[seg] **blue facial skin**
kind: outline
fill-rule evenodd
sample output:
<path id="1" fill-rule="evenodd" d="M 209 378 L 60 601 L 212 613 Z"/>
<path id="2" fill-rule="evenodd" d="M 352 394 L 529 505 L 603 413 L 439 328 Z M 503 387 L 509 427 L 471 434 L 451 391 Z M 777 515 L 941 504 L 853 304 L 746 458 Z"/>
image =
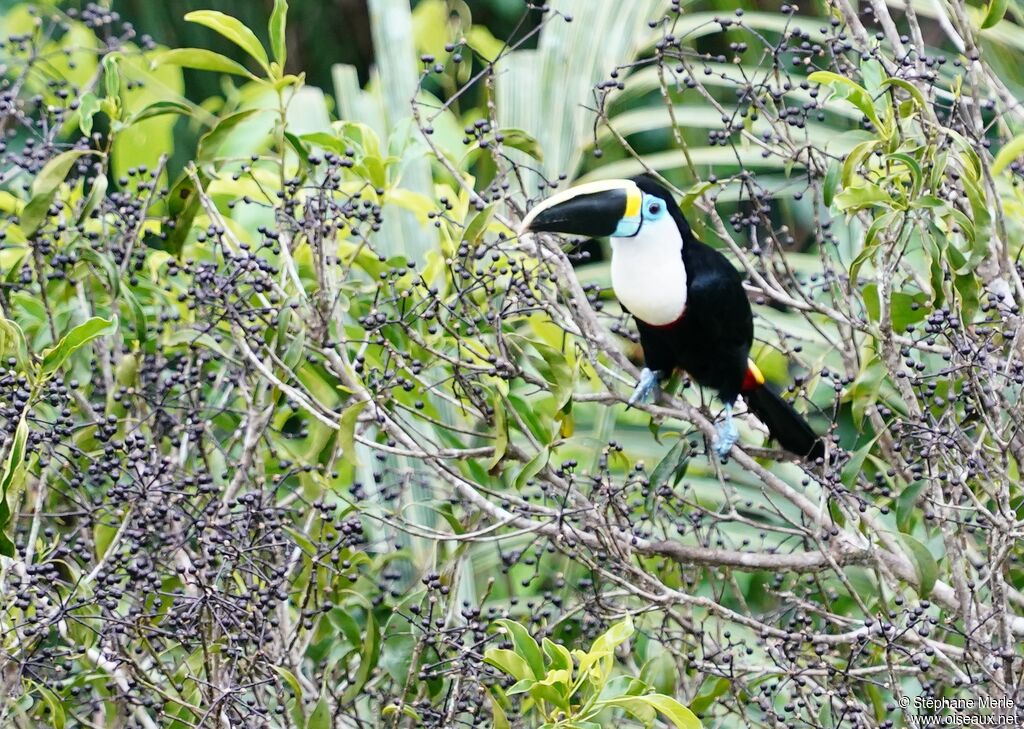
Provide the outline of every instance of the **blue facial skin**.
<path id="1" fill-rule="evenodd" d="M 621 220 L 612 236 L 618 238 L 628 238 L 636 236 L 644 223 L 658 220 L 667 214 L 667 208 L 663 201 L 653 195 L 642 193 L 641 212 L 639 216 L 626 217 Z"/>

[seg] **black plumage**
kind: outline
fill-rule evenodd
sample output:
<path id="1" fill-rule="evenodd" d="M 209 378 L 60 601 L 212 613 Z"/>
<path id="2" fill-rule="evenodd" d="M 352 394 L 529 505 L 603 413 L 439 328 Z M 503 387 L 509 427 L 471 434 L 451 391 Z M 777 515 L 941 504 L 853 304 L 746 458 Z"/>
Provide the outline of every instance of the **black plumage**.
<path id="1" fill-rule="evenodd" d="M 677 368 L 683 370 L 699 385 L 716 391 L 723 403 L 732 404 L 741 393 L 750 410 L 761 419 L 781 446 L 802 457 L 818 458 L 824 456 L 824 445 L 803 417 L 775 392 L 749 366 L 749 355 L 753 340 L 753 315 L 739 273 L 722 254 L 696 238 L 671 194 L 657 182 L 645 176 L 633 179 L 644 192 L 664 200 L 681 233 L 682 245 L 680 253 L 687 275 L 686 307 L 680 319 L 666 326 L 652 326 L 634 316 L 638 328 L 646 366 L 651 370 L 669 372 Z"/>

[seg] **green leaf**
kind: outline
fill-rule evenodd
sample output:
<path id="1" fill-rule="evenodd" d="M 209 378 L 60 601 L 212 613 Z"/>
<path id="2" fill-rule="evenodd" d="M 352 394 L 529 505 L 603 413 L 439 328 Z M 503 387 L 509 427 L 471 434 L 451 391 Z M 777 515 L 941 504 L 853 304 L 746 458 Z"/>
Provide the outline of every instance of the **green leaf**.
<path id="1" fill-rule="evenodd" d="M 536 139 L 523 130 L 511 128 L 510 129 L 501 129 L 500 134 L 504 137 L 502 143 L 504 146 L 521 151 L 538 161 L 543 161 L 543 153 L 539 143 Z"/>
<path id="2" fill-rule="evenodd" d="M 407 677 L 417 642 L 417 638 L 410 623 L 397 611 L 392 613 L 383 632 L 383 641 L 379 666 L 396 681 L 403 682 Z"/>
<path id="3" fill-rule="evenodd" d="M 668 719 L 679 729 L 701 729 L 702 725 L 699 719 L 694 715 L 692 711 L 671 697 L 659 694 L 651 694 L 637 697 L 637 700 L 652 706 L 661 714 Z"/>
<path id="4" fill-rule="evenodd" d="M 331 729 L 331 717 L 329 705 L 324 697 L 321 697 L 312 711 L 306 724 L 306 729 Z"/>
<path id="5" fill-rule="evenodd" d="M 100 111 L 101 103 L 98 97 L 92 93 L 85 93 L 79 100 L 78 114 L 79 116 L 79 127 L 83 134 L 87 136 L 91 134 L 93 123 L 93 117 Z"/>
<path id="6" fill-rule="evenodd" d="M 8 493 L 11 489 L 16 474 L 24 459 L 26 445 L 28 433 L 28 425 L 25 412 L 23 412 L 18 424 L 3 466 L 2 478 L 0 476 L 0 556 L 15 557 L 15 546 L 7 534 L 7 530 L 12 512 L 8 503 Z"/>
<path id="7" fill-rule="evenodd" d="M 339 138 L 349 142 L 366 156 L 371 157 L 381 157 L 380 138 L 370 125 L 359 122 L 349 121 L 339 121 L 331 126 L 337 133 Z M 305 139 L 310 135 L 304 135 Z"/>
<path id="8" fill-rule="evenodd" d="M 106 282 L 115 298 L 120 294 L 121 286 L 120 273 L 111 256 L 97 251 L 90 247 L 82 247 L 79 251 L 78 256 L 81 261 L 90 263 L 101 269 L 106 276 Z"/>
<path id="9" fill-rule="evenodd" d="M 180 255 L 192 227 L 193 222 L 201 207 L 200 193 L 190 175 L 186 171 L 178 180 L 167 196 L 168 216 L 169 221 L 173 221 L 173 226 L 164 224 L 162 237 L 152 234 L 146 236 L 145 243 L 149 247 L 165 251 L 176 257 Z M 201 184 L 205 184 L 207 177 L 200 171 L 198 175 Z"/>
<path id="10" fill-rule="evenodd" d="M 508 719 L 505 711 L 497 699 L 493 694 L 494 689 L 492 687 L 492 693 L 490 697 L 490 701 L 492 708 L 493 729 L 511 729 L 511 725 Z"/>
<path id="11" fill-rule="evenodd" d="M 688 442 L 680 437 L 651 473 L 650 480 L 652 486 L 656 487 L 662 484 L 671 482 L 674 487 L 685 475 L 690 455 Z"/>
<path id="12" fill-rule="evenodd" d="M 282 363 L 290 370 L 294 370 L 300 362 L 305 351 L 305 343 L 306 335 L 304 330 L 300 330 L 297 334 L 293 334 L 291 339 L 285 351 L 282 356 Z"/>
<path id="13" fill-rule="evenodd" d="M 287 58 L 286 27 L 288 4 L 287 0 L 275 0 L 274 6 L 268 26 L 268 30 L 272 52 L 283 73 Z"/>
<path id="14" fill-rule="evenodd" d="M 423 721 L 419 713 L 418 713 L 408 705 L 403 705 L 400 710 L 403 715 L 413 720 L 414 722 L 413 726 L 421 726 Z M 382 708 L 381 715 L 386 718 L 393 716 L 399 712 L 399 707 L 393 704 L 392 704 Z"/>
<path id="15" fill-rule="evenodd" d="M 513 696 L 524 693 L 528 693 L 537 683 L 537 681 L 531 678 L 527 678 L 516 682 L 506 692 L 506 696 Z"/>
<path id="16" fill-rule="evenodd" d="M 148 119 L 142 122 L 127 124 L 131 113 L 163 99 L 177 99 L 183 102 L 184 82 L 182 68 L 171 65 L 153 67 L 153 61 L 160 53 L 156 51 L 148 51 L 144 53 L 121 57 L 118 65 L 124 81 L 118 106 L 123 108 L 116 111 L 124 126 L 115 125 L 114 145 L 112 151 L 112 166 L 108 173 L 112 179 L 125 175 L 130 168 L 145 164 L 152 169 L 157 166 L 161 155 L 169 153 L 174 145 L 173 129 L 176 119 L 167 116 Z"/>
<path id="17" fill-rule="evenodd" d="M 292 303 L 296 300 L 293 296 L 281 307 L 277 322 L 275 340 L 276 350 L 279 354 L 286 350 L 289 345 L 289 327 L 292 317 Z"/>
<path id="18" fill-rule="evenodd" d="M 429 219 L 427 214 L 434 210 L 436 204 L 429 196 L 401 188 L 392 188 L 386 192 L 385 203 L 395 205 L 414 214 L 424 225 Z M 425 272 L 424 277 L 429 281 L 435 280 Z"/>
<path id="19" fill-rule="evenodd" d="M 56 729 L 64 729 L 66 721 L 66 716 L 63 704 L 60 699 L 54 692 L 47 688 L 40 686 L 38 688 L 50 713 L 49 720 L 49 724 Z"/>
<path id="20" fill-rule="evenodd" d="M 152 118 L 168 114 L 177 114 L 187 116 L 193 116 L 193 108 L 187 104 L 171 100 L 161 100 L 148 105 L 130 117 L 129 123 L 137 123 Z"/>
<path id="21" fill-rule="evenodd" d="M 826 207 L 831 207 L 840 177 L 841 168 L 837 161 L 831 162 L 825 175 L 822 190 L 823 202 Z"/>
<path id="22" fill-rule="evenodd" d="M 921 109 L 927 108 L 928 103 L 924 96 L 918 87 L 911 83 L 903 79 L 889 77 L 882 82 L 882 87 L 895 86 L 900 88 L 907 92 L 912 98 L 917 106 Z"/>
<path id="23" fill-rule="evenodd" d="M 904 153 L 894 153 L 889 155 L 889 159 L 902 163 L 910 175 L 912 181 L 910 195 L 916 198 L 920 191 L 923 180 L 923 176 L 921 167 L 918 161 L 913 157 Z"/>
<path id="24" fill-rule="evenodd" d="M 76 351 L 98 337 L 115 333 L 117 329 L 117 318 L 105 319 L 98 317 L 93 317 L 75 327 L 62 338 L 54 347 L 44 350 L 42 366 L 40 372 L 43 377 L 51 375 Z"/>
<path id="25" fill-rule="evenodd" d="M 561 645 L 552 641 L 545 637 L 542 641 L 543 651 L 547 655 L 550 667 L 556 670 L 571 670 L 573 666 L 572 658 L 568 649 Z"/>
<path id="26" fill-rule="evenodd" d="M 297 138 L 303 142 L 308 142 L 339 154 L 344 154 L 348 145 L 340 138 L 326 132 L 310 132 L 302 135 Z M 404 192 L 399 188 L 388 192 L 389 197 L 394 194 Z M 433 209 L 433 200 L 428 209 Z"/>
<path id="27" fill-rule="evenodd" d="M 466 41 L 469 46 L 486 61 L 491 62 L 495 61 L 507 46 L 503 41 L 497 39 L 485 25 L 479 24 L 473 24 L 466 35 Z"/>
<path id="28" fill-rule="evenodd" d="M 362 633 L 357 621 L 351 612 L 346 608 L 332 608 L 328 614 L 328 618 L 332 625 L 339 629 L 346 640 L 353 646 L 359 646 L 362 642 L 361 637 Z M 310 542 L 310 547 L 313 554 L 317 553 L 315 548 Z"/>
<path id="29" fill-rule="evenodd" d="M 153 62 L 155 66 L 172 65 L 188 68 L 242 76 L 255 80 L 258 78 L 250 73 L 245 67 L 223 55 L 205 49 L 195 48 L 182 48 L 165 51 L 154 57 Z"/>
<path id="30" fill-rule="evenodd" d="M 293 721 L 297 727 L 305 727 L 306 721 L 302 698 L 303 695 L 301 686 L 293 673 L 287 669 L 283 667 L 271 664 L 271 668 L 280 676 L 282 677 L 291 689 L 294 696 L 289 702 L 289 712 Z"/>
<path id="31" fill-rule="evenodd" d="M 998 174 L 1010 164 L 1024 153 L 1024 133 L 1015 137 L 1000 149 L 994 159 L 991 169 L 993 175 Z"/>
<path id="32" fill-rule="evenodd" d="M 679 206 L 685 214 L 692 210 L 696 202 L 709 190 L 715 187 L 715 183 L 705 181 L 701 181 L 693 184 L 687 191 L 679 201 Z"/>
<path id="33" fill-rule="evenodd" d="M 537 643 L 524 626 L 514 621 L 506 619 L 495 621 L 506 630 L 512 639 L 516 653 L 524 659 L 531 670 L 535 679 L 542 679 L 545 674 L 543 655 Z"/>
<path id="34" fill-rule="evenodd" d="M 965 325 L 971 324 L 976 316 L 980 302 L 980 287 L 976 278 L 971 272 L 966 274 L 956 275 L 953 282 L 955 290 L 959 299 L 958 314 Z M 949 246 L 946 253 L 955 267 L 955 261 L 964 259 L 958 257 L 959 253 L 954 246 Z"/>
<path id="35" fill-rule="evenodd" d="M 986 236 L 982 234 L 982 230 L 990 223 L 991 219 L 986 198 L 980 182 L 965 175 L 962 179 L 962 184 L 970 202 L 973 221 L 978 234 L 975 243 L 980 240 L 984 243 Z M 983 244 L 977 261 L 980 261 L 987 249 Z"/>
<path id="36" fill-rule="evenodd" d="M 872 183 L 864 182 L 855 186 L 849 186 L 835 196 L 835 204 L 838 209 L 845 212 L 852 212 L 857 210 L 879 206 L 891 206 L 894 202 L 891 196 L 879 186 Z"/>
<path id="37" fill-rule="evenodd" d="M 20 217 L 22 231 L 29 237 L 39 226 L 43 222 L 60 186 L 64 181 L 76 161 L 83 156 L 91 154 L 91 150 L 81 150 L 77 149 L 66 151 L 54 157 L 42 168 L 33 181 L 31 187 L 31 198 L 24 208 Z"/>
<path id="38" fill-rule="evenodd" d="M 136 355 L 132 353 L 126 353 L 117 364 L 115 368 L 115 383 L 122 386 L 130 386 L 136 384 L 140 358 Z"/>
<path id="39" fill-rule="evenodd" d="M 20 371 L 25 374 L 30 374 L 31 362 L 24 333 L 19 325 L 14 321 L 0 316 L 0 355 L 5 357 L 14 356 L 17 361 L 17 365 Z"/>
<path id="40" fill-rule="evenodd" d="M 899 530 L 904 533 L 909 533 L 912 526 L 912 519 L 917 503 L 920 494 L 927 484 L 924 480 L 919 480 L 910 484 L 902 490 L 896 500 L 896 520 Z"/>
<path id="41" fill-rule="evenodd" d="M 342 695 L 342 702 L 348 702 L 354 700 L 361 692 L 376 668 L 380 655 L 380 632 L 372 612 L 368 611 L 366 615 L 366 623 L 363 629 L 363 639 L 360 645 L 359 662 L 355 677 Z"/>
<path id="42" fill-rule="evenodd" d="M 877 355 L 864 359 L 861 370 L 844 397 L 844 401 L 848 400 L 851 404 L 853 421 L 858 430 L 862 429 L 864 419 L 867 409 L 875 404 L 886 373 L 885 369 Z"/>
<path id="43" fill-rule="evenodd" d="M 238 19 L 220 12 L 211 10 L 200 10 L 187 13 L 183 18 L 187 21 L 203 25 L 215 31 L 244 50 L 257 61 L 269 74 L 270 66 L 266 52 L 256 35 Z"/>
<path id="44" fill-rule="evenodd" d="M 929 259 L 929 280 L 932 296 L 932 309 L 940 308 L 945 300 L 945 290 L 944 286 L 945 276 L 945 269 L 942 252 L 945 246 L 945 235 L 936 236 L 931 229 L 924 233 L 923 248 Z"/>
<path id="45" fill-rule="evenodd" d="M 104 84 L 105 94 L 108 99 L 112 99 L 120 101 L 121 93 L 121 75 L 117 64 L 121 56 L 117 53 L 108 53 L 102 60 L 102 66 L 104 73 Z"/>
<path id="46" fill-rule="evenodd" d="M 78 221 L 80 224 L 87 220 L 94 211 L 98 209 L 106 195 L 108 187 L 108 180 L 105 174 L 100 173 L 96 175 L 92 182 L 92 186 L 79 214 Z"/>
<path id="47" fill-rule="evenodd" d="M 363 399 L 351 404 L 343 410 L 339 420 L 339 444 L 343 457 L 351 463 L 355 463 L 355 430 L 359 415 L 369 402 Z"/>
<path id="48" fill-rule="evenodd" d="M 543 361 L 531 358 L 550 387 L 551 394 L 554 398 L 555 409 L 560 410 L 571 400 L 575 385 L 574 373 L 569 364 L 565 353 L 540 341 L 532 341 L 533 346 L 541 355 Z"/>
<path id="49" fill-rule="evenodd" d="M 961 156 L 963 163 L 963 172 L 966 179 L 969 179 L 976 183 L 980 183 L 982 176 L 982 166 L 979 155 L 974 148 L 973 143 L 954 130 L 950 130 L 949 134 L 957 143 L 961 150 Z"/>
<path id="50" fill-rule="evenodd" d="M 881 434 L 876 434 L 875 436 L 854 451 L 850 459 L 843 467 L 841 475 L 842 483 L 846 486 L 852 488 L 862 474 L 864 462 Z"/>
<path id="51" fill-rule="evenodd" d="M 494 214 L 494 205 L 490 205 L 483 210 L 474 215 L 466 227 L 463 236 L 463 242 L 467 243 L 471 249 L 475 248 L 485 232 Z"/>
<path id="52" fill-rule="evenodd" d="M 200 139 L 197 149 L 196 158 L 199 163 L 213 161 L 220 147 L 232 133 L 236 126 L 263 110 L 257 109 L 247 109 L 229 115 L 219 120 L 211 130 Z"/>
<path id="53" fill-rule="evenodd" d="M 882 132 L 882 125 L 876 111 L 872 97 L 867 90 L 852 80 L 830 71 L 818 71 L 808 75 L 808 81 L 832 87 L 834 96 L 848 101 L 866 116 L 878 130 Z"/>
<path id="54" fill-rule="evenodd" d="M 485 662 L 495 667 L 519 681 L 531 678 L 532 670 L 525 660 L 517 653 L 508 649 L 490 648 L 485 651 L 484 658 Z"/>
<path id="55" fill-rule="evenodd" d="M 300 531 L 286 526 L 285 530 L 292 538 L 296 544 L 306 556 L 312 556 L 317 554 L 318 549 L 309 538 Z"/>
<path id="56" fill-rule="evenodd" d="M 303 169 L 308 172 L 311 168 L 308 162 L 308 158 L 310 153 L 308 148 L 299 137 L 286 130 L 284 133 L 285 141 L 289 144 L 296 153 Z"/>
<path id="57" fill-rule="evenodd" d="M 895 212 L 889 212 L 875 218 L 864 237 L 863 248 L 851 263 L 848 272 L 851 281 L 857 281 L 860 270 L 864 264 L 874 260 L 875 253 L 879 250 L 880 243 L 878 237 L 882 231 L 887 229 L 890 222 L 899 214 Z"/>
<path id="58" fill-rule="evenodd" d="M 998 24 L 1004 17 L 1009 5 L 1009 0 L 991 0 L 986 7 L 984 16 L 981 23 L 981 28 L 986 29 L 991 28 Z"/>
<path id="59" fill-rule="evenodd" d="M 661 651 L 645 663 L 641 670 L 640 680 L 652 687 L 659 693 L 671 695 L 676 693 L 678 681 L 678 667 L 672 655 L 666 651 Z"/>
<path id="60" fill-rule="evenodd" d="M 655 709 L 678 729 L 701 729 L 702 725 L 694 713 L 671 697 L 660 694 L 650 694 L 636 697 L 621 697 L 605 701 L 599 702 L 600 705 L 611 706 L 620 706 L 642 715 L 642 707 L 650 707 Z"/>
<path id="61" fill-rule="evenodd" d="M 554 686 L 542 683 L 534 683 L 529 689 L 529 693 L 535 702 L 543 701 L 555 705 L 567 712 L 570 710 L 569 698 L 564 691 L 561 691 Z"/>
<path id="62" fill-rule="evenodd" d="M 727 692 L 731 685 L 729 679 L 723 677 L 716 680 L 712 675 L 705 682 L 708 680 L 712 681 L 711 687 L 705 691 L 701 692 L 690 704 L 691 711 L 698 714 L 702 713 L 708 709 L 714 703 L 715 699 Z"/>
<path id="63" fill-rule="evenodd" d="M 855 174 L 858 170 L 862 162 L 875 150 L 879 143 L 878 140 L 872 139 L 858 144 L 847 154 L 846 158 L 843 162 L 840 178 L 844 187 L 852 184 Z"/>
<path id="64" fill-rule="evenodd" d="M 614 624 L 595 640 L 591 647 L 591 652 L 610 651 L 622 644 L 634 634 L 634 625 L 631 617 L 627 616 L 624 620 Z"/>
<path id="65" fill-rule="evenodd" d="M 947 211 L 952 220 L 947 222 L 947 227 L 951 223 L 959 228 L 967 242 L 973 247 L 978 237 L 977 229 L 974 220 L 961 211 L 952 208 Z M 967 260 L 956 246 L 947 246 L 950 254 L 950 262 L 953 266 L 954 271 L 958 273 L 964 273 L 972 269 Z M 940 239 L 945 238 L 946 234 L 940 233 Z M 952 260 L 956 257 L 957 261 Z"/>
<path id="66" fill-rule="evenodd" d="M 680 436 L 651 473 L 646 501 L 646 508 L 649 514 L 654 512 L 659 489 L 663 484 L 671 484 L 671 488 L 675 488 L 686 473 L 691 453 L 688 442 Z"/>
<path id="67" fill-rule="evenodd" d="M 906 534 L 900 534 L 913 559 L 918 585 L 918 593 L 922 599 L 927 598 L 931 593 L 938 578 L 938 564 L 934 557 L 925 545 L 915 538 Z"/>
<path id="68" fill-rule="evenodd" d="M 485 465 L 487 471 L 493 470 L 501 461 L 506 454 L 509 442 L 509 435 L 505 410 L 506 404 L 499 391 L 495 389 L 492 393 L 492 403 L 494 410 L 495 433 L 494 444 L 494 453 Z"/>
<path id="69" fill-rule="evenodd" d="M 102 522 L 96 522 L 93 529 L 93 538 L 96 558 L 101 561 L 106 554 L 118 530 L 118 526 L 106 524 Z"/>
<path id="70" fill-rule="evenodd" d="M 587 652 L 573 651 L 579 661 L 579 674 L 588 676 L 595 688 L 600 691 L 610 676 L 614 658 L 614 649 L 632 636 L 634 632 L 632 617 L 627 615 L 625 619 L 611 626 L 601 635 L 596 638 Z"/>
<path id="71" fill-rule="evenodd" d="M 545 447 L 529 460 L 515 478 L 514 485 L 517 490 L 523 488 L 527 482 L 543 469 L 547 463 L 550 456 L 550 449 Z"/>
<path id="72" fill-rule="evenodd" d="M 884 70 L 881 64 L 875 59 L 861 60 L 859 71 L 862 81 L 862 85 L 868 93 L 876 102 L 882 88 L 883 79 L 885 78 Z"/>
<path id="73" fill-rule="evenodd" d="M 922 321 L 928 313 L 927 301 L 928 297 L 923 293 L 892 292 L 890 299 L 890 313 L 893 330 L 897 332 L 904 332 L 907 326 Z M 866 311 L 871 321 L 880 321 L 881 312 L 879 298 L 876 284 L 872 283 L 865 286 L 862 291 Z"/>
<path id="74" fill-rule="evenodd" d="M 136 338 L 140 345 L 144 345 L 148 339 L 148 334 L 147 319 L 144 311 L 139 301 L 132 291 L 126 285 L 121 291 L 131 311 L 134 322 Z"/>

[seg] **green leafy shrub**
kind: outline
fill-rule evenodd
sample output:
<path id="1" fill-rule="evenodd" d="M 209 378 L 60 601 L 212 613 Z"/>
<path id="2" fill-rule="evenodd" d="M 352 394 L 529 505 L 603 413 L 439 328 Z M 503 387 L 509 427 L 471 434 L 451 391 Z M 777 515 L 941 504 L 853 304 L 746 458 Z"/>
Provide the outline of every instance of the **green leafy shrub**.
<path id="1" fill-rule="evenodd" d="M 507 691 L 498 694 L 493 702 L 496 726 L 510 726 L 502 706 L 510 695 L 529 694 L 529 702 L 523 706 L 524 713 L 535 712 L 543 716 L 545 726 L 572 729 L 594 729 L 614 723 L 622 726 L 622 718 L 610 721 L 616 710 L 624 711 L 650 726 L 659 713 L 677 729 L 691 729 L 702 726 L 692 712 L 670 696 L 655 692 L 640 678 L 626 675 L 613 676 L 612 670 L 616 650 L 634 634 L 633 622 L 628 619 L 614 625 L 595 640 L 588 651 L 576 650 L 571 652 L 561 645 L 544 638 L 543 650 L 522 626 L 509 620 L 497 621 L 511 637 L 514 649 L 490 648 L 485 653 L 485 661 L 517 680 Z"/>

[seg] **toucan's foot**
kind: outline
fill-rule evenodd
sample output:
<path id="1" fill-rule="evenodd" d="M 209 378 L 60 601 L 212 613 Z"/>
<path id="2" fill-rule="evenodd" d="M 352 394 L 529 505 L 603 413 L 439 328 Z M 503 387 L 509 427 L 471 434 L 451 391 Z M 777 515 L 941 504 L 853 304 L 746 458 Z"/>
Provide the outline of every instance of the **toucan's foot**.
<path id="1" fill-rule="evenodd" d="M 718 456 L 723 460 L 727 459 L 733 445 L 738 441 L 739 433 L 733 418 L 731 405 L 725 405 L 725 420 L 716 427 L 717 433 L 714 443 L 714 448 Z"/>
<path id="2" fill-rule="evenodd" d="M 653 371 L 645 367 L 642 369 L 638 383 L 632 393 L 628 400 L 628 406 L 632 406 L 640 402 L 646 402 L 655 391 L 656 393 L 661 375 L 661 371 Z"/>

